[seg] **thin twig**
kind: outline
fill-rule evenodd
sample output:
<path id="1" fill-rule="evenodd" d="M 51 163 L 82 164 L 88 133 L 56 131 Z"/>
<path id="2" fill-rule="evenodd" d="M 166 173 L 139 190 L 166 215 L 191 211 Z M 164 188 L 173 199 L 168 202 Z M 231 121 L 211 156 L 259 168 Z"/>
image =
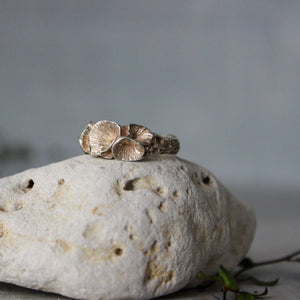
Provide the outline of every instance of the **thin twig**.
<path id="1" fill-rule="evenodd" d="M 267 260 L 268 261 L 256 262 L 258 263 L 253 262 L 249 265 L 246 266 L 240 270 L 235 274 L 235 278 L 236 278 L 241 274 L 246 271 L 250 269 L 266 265 L 278 263 L 283 262 L 298 262 L 298 259 L 294 260 L 292 259 L 296 256 L 300 255 L 300 250 L 299 250 L 290 254 L 277 259 Z"/>
<path id="2" fill-rule="evenodd" d="M 223 288 L 223 300 L 226 300 L 227 298 L 227 294 L 228 290 Z"/>

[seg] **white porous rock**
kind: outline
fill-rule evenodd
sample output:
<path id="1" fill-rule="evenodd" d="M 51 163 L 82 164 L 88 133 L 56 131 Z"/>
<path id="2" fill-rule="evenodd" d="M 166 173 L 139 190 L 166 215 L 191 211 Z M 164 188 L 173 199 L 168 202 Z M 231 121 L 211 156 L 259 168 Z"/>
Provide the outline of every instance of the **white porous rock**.
<path id="1" fill-rule="evenodd" d="M 173 156 L 166 156 L 138 162 L 126 162 L 96 158 L 87 155 L 83 155 L 43 167 L 29 170 L 0 180 L 0 282 L 7 282 L 26 287 L 57 293 L 77 299 L 148 299 L 171 293 L 183 288 L 198 285 L 202 282 L 195 277 L 200 270 L 207 274 L 214 274 L 221 264 L 232 270 L 248 251 L 255 232 L 255 215 L 249 207 L 236 200 L 215 177 L 205 168 Z"/>

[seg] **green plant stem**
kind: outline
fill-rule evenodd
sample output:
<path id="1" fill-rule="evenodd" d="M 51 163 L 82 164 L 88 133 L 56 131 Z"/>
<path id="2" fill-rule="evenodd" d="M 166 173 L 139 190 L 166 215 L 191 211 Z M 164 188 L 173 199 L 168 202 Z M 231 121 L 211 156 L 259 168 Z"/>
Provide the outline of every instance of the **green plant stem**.
<path id="1" fill-rule="evenodd" d="M 293 260 L 293 258 L 299 255 L 300 255 L 300 250 L 299 250 L 290 254 L 277 259 L 275 259 L 259 262 L 254 262 L 251 264 L 243 268 L 236 273 L 234 277 L 237 278 L 239 275 L 248 270 L 251 269 L 262 266 L 272 264 L 278 263 L 286 261 L 287 262 L 294 262 L 298 260 Z"/>

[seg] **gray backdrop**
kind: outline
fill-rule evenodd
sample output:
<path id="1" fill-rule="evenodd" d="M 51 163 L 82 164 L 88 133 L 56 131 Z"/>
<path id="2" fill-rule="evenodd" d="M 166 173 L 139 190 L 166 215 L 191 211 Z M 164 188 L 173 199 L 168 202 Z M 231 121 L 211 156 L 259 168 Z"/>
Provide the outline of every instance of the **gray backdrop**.
<path id="1" fill-rule="evenodd" d="M 30 167 L 34 167 L 81 154 L 77 138 L 88 121 L 105 119 L 117 121 L 122 124 L 133 122 L 142 124 L 159 133 L 173 133 L 180 139 L 182 147 L 179 156 L 205 166 L 212 171 L 226 184 L 299 186 L 300 70 L 300 1 L 155 1 L 86 1 L 66 0 L 30 1 L 0 0 L 0 132 L 2 152 L 0 163 L 0 175 L 5 176 Z"/>
<path id="2" fill-rule="evenodd" d="M 158 0 L 83 1 L 71 0 L 0 0 L 0 177 L 81 154 L 77 139 L 86 124 L 91 120 L 110 119 L 125 124 L 132 122 L 140 123 L 159 133 L 175 133 L 181 141 L 181 157 L 205 166 L 212 171 L 240 198 L 251 204 L 257 214 L 257 233 L 249 255 L 257 261 L 281 256 L 299 248 L 300 221 L 299 217 L 300 149 L 300 0 L 265 1 L 201 0 L 194 1 Z M 280 276 L 280 285 L 270 288 L 270 296 L 275 300 L 299 298 L 299 270 L 289 264 L 258 270 L 257 277 L 268 281 Z M 57 297 L 0 283 L 0 299 L 62 299 Z M 209 291 L 201 296 L 199 291 L 181 292 L 163 299 L 194 299 L 215 299 L 220 294 L 218 286 L 216 291 Z"/>

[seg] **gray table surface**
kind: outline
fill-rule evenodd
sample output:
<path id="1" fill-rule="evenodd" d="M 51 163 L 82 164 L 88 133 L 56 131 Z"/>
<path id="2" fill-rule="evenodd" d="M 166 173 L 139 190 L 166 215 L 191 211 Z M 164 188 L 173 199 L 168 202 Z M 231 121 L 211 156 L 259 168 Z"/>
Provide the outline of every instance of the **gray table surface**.
<path id="1" fill-rule="evenodd" d="M 255 239 L 248 255 L 255 261 L 259 261 L 279 257 L 294 251 L 300 249 L 300 201 L 299 197 L 300 193 L 300 189 L 298 190 L 281 187 L 263 188 L 254 187 L 242 189 L 231 188 L 235 195 L 248 203 L 255 209 L 258 221 Z M 251 274 L 265 280 L 271 280 L 280 277 L 279 285 L 269 288 L 269 295 L 266 299 L 279 300 L 284 299 L 293 300 L 300 299 L 300 265 L 293 263 L 282 263 L 274 265 L 262 267 L 251 271 Z M 68 298 L 58 295 L 46 293 L 3 283 L 0 283 L 0 299 L 6 300 L 29 299 L 58 300 Z M 170 295 L 158 298 L 158 299 L 199 300 L 211 300 L 222 299 L 222 295 L 220 291 L 220 286 L 215 285 L 204 290 L 193 289 L 180 291 Z M 248 291 L 263 290 L 263 287 L 259 287 L 248 284 L 242 284 L 243 289 Z M 227 299 L 234 299 L 230 295 Z"/>

